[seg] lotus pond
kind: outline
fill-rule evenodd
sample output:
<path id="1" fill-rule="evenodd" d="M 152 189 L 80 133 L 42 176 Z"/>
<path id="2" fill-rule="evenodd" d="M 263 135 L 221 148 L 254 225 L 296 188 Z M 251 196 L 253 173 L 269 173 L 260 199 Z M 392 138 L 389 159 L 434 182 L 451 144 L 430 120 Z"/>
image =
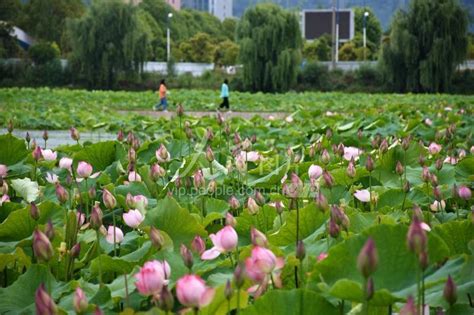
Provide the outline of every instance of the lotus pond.
<path id="1" fill-rule="evenodd" d="M 382 95 L 379 101 L 361 107 L 356 99 L 347 104 L 315 104 L 305 110 L 297 109 L 283 120 L 224 118 L 220 115 L 196 119 L 182 112 L 171 120 L 159 119 L 127 118 L 126 123 L 117 123 L 112 115 L 105 121 L 119 131 L 116 140 L 91 144 L 81 140 L 79 130 L 70 129 L 75 145 L 49 147 L 47 139 L 22 139 L 7 133 L 0 137 L 0 314 L 11 314 L 299 314 L 474 314 L 474 200 L 472 196 L 474 181 L 474 114 L 469 98 L 437 99 L 416 103 L 417 96 L 409 96 L 401 101 L 384 103 Z M 29 125 L 18 120 L 20 108 L 2 107 L 15 126 Z M 88 126 L 87 121 L 71 112 L 68 126 Z M 38 104 L 26 102 L 32 111 L 24 114 L 32 119 Z M 3 104 L 13 104 L 11 99 L 3 98 Z M 59 119 L 55 126 L 65 127 Z"/>

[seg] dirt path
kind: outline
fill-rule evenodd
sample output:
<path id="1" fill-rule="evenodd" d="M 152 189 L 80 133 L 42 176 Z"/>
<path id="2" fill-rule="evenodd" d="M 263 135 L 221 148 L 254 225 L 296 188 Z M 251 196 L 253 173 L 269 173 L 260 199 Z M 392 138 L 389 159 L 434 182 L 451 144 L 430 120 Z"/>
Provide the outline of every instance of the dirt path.
<path id="1" fill-rule="evenodd" d="M 228 118 L 239 117 L 246 119 L 250 119 L 255 116 L 260 116 L 266 119 L 283 119 L 287 117 L 290 113 L 282 112 L 238 112 L 231 111 L 227 112 L 222 112 L 224 117 L 224 118 Z M 177 115 L 175 111 L 162 112 L 164 111 L 139 111 L 118 111 L 119 114 L 127 115 L 128 114 L 136 114 L 145 116 L 158 117 L 156 118 L 163 117 L 168 119 Z M 186 111 L 185 115 L 196 117 L 215 116 L 217 111 Z"/>

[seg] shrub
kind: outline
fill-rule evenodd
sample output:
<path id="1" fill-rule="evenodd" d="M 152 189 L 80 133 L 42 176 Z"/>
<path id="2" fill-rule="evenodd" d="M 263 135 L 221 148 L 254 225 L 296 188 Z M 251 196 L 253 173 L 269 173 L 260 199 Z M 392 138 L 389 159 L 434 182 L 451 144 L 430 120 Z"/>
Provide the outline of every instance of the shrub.
<path id="1" fill-rule="evenodd" d="M 32 46 L 29 50 L 29 56 L 33 62 L 37 65 L 42 65 L 52 61 L 60 57 L 60 52 L 58 46 L 54 44 L 44 42 Z"/>

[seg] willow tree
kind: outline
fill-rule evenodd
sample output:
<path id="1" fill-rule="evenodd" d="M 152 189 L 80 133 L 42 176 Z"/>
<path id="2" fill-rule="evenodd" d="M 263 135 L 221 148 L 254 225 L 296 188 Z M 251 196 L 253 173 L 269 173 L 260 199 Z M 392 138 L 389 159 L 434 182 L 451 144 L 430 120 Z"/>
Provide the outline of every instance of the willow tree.
<path id="1" fill-rule="evenodd" d="M 398 11 L 392 23 L 390 36 L 383 45 L 382 64 L 386 80 L 398 91 L 429 92 L 442 92 L 449 91 L 452 78 L 457 66 L 466 59 L 468 40 L 467 34 L 468 28 L 468 17 L 466 12 L 459 4 L 457 0 L 414 0 L 410 6 L 408 12 Z"/>
<path id="2" fill-rule="evenodd" d="M 139 73 L 147 56 L 148 40 L 146 33 L 141 27 L 138 19 L 137 8 L 120 0 L 108 0 L 104 1 L 94 1 L 87 13 L 80 19 L 72 20 L 69 24 L 70 35 L 73 52 L 71 61 L 86 80 L 90 88 L 114 88 L 119 74 L 134 75 Z"/>
<path id="3" fill-rule="evenodd" d="M 297 71 L 300 58 L 300 51 L 302 44 L 299 22 L 295 14 L 285 11 L 276 5 L 265 3 L 246 10 L 237 28 L 237 38 L 240 46 L 239 57 L 243 67 L 244 88 L 251 91 L 280 92 L 287 91 L 296 83 Z"/>

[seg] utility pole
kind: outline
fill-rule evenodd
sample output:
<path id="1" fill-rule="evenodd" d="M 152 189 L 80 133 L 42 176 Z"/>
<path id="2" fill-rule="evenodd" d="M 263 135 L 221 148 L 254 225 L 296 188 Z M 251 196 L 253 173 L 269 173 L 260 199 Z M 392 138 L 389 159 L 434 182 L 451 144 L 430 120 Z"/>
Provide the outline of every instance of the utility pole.
<path id="1" fill-rule="evenodd" d="M 336 69 L 336 0 L 332 0 L 332 70 Z"/>

